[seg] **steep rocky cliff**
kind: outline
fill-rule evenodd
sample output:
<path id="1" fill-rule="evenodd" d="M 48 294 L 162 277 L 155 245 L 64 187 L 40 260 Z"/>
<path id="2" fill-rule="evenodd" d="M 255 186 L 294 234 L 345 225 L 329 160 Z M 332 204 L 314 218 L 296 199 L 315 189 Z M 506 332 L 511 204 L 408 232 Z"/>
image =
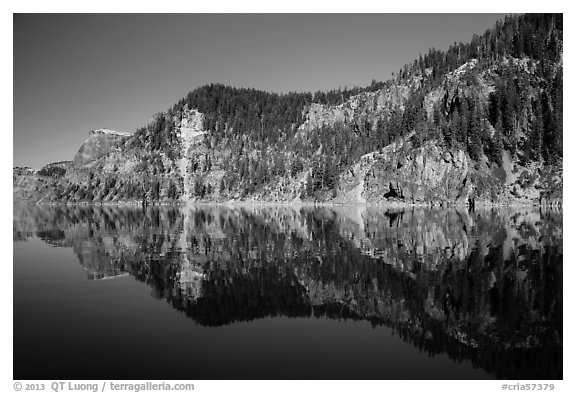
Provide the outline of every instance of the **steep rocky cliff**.
<path id="1" fill-rule="evenodd" d="M 469 178 L 469 160 L 467 156 L 462 150 L 454 149 L 444 149 L 438 146 L 433 140 L 418 148 L 412 148 L 408 137 L 407 140 L 394 143 L 379 151 L 362 156 L 359 162 L 341 175 L 337 192 L 334 202 L 354 202 L 358 203 L 369 202 L 375 203 L 390 201 L 405 202 L 415 204 L 435 204 L 466 203 L 472 189 L 472 185 Z"/>
<path id="2" fill-rule="evenodd" d="M 80 167 L 86 164 L 94 161 L 109 154 L 112 150 L 119 147 L 122 141 L 131 136 L 130 134 L 107 129 L 97 129 L 89 132 L 89 137 L 80 148 L 76 154 L 73 160 L 75 166 Z"/>
<path id="3" fill-rule="evenodd" d="M 181 146 L 182 155 L 178 162 L 178 167 L 183 180 L 183 188 L 181 198 L 184 202 L 188 201 L 191 194 L 191 183 L 190 176 L 196 169 L 199 164 L 197 161 L 201 160 L 202 153 L 197 149 L 203 141 L 202 135 L 204 135 L 203 126 L 204 119 L 203 114 L 195 110 L 189 110 L 186 106 L 183 110 L 178 129 Z"/>

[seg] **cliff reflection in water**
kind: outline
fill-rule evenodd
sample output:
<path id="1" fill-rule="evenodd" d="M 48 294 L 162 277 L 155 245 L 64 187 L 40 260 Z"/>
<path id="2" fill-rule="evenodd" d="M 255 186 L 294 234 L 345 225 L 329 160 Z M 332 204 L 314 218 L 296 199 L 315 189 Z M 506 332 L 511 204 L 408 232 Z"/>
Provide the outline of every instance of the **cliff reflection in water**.
<path id="1" fill-rule="evenodd" d="M 294 208 L 290 207 L 260 208 L 199 207 L 182 209 L 168 208 L 58 207 L 14 206 L 14 242 L 36 236 L 53 245 L 73 248 L 89 279 L 102 279 L 128 274 L 151 286 L 156 297 L 163 299 L 201 325 L 217 326 L 275 316 L 368 320 L 375 326 L 390 326 L 402 339 L 431 354 L 446 353 L 454 360 L 467 359 L 499 378 L 562 379 L 562 213 L 533 210 L 480 210 L 470 213 L 458 210 L 387 210 L 372 208 Z"/>

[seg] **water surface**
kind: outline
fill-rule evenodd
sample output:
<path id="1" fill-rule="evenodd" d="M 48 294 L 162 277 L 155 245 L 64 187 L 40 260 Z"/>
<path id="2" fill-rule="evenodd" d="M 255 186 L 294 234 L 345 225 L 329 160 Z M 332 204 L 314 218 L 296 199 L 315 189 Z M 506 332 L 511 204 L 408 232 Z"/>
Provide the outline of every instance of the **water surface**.
<path id="1" fill-rule="evenodd" d="M 236 208 L 226 207 L 148 208 L 14 206 L 14 379 L 486 379 L 562 379 L 562 213 L 535 209 L 439 210 L 419 209 L 391 210 L 359 207 L 317 208 L 306 207 Z"/>

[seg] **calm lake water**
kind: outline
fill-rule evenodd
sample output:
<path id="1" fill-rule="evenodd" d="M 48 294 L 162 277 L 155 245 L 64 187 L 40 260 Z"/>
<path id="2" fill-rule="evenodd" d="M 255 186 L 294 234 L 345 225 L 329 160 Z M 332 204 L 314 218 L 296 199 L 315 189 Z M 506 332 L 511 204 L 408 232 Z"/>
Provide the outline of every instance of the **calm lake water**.
<path id="1" fill-rule="evenodd" d="M 231 208 L 227 207 L 153 208 L 14 206 L 13 224 L 14 272 L 14 379 L 487 379 L 562 379 L 562 211 L 491 209 L 474 211 L 413 209 L 397 210 L 355 207 L 319 208 L 309 207 Z"/>

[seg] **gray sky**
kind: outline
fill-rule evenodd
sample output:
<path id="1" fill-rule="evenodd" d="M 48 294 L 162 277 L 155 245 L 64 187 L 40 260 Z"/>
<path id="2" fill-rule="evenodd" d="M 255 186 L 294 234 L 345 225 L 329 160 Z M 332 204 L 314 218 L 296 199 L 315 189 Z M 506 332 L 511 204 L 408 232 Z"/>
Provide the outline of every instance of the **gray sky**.
<path id="1" fill-rule="evenodd" d="M 49 162 L 71 160 L 91 129 L 108 128 L 129 132 L 148 123 L 153 114 L 167 109 L 188 92 L 201 85 L 214 82 L 278 92 L 327 90 L 340 87 L 367 86 L 372 79 L 385 80 L 406 63 L 412 61 L 431 47 L 444 50 L 455 41 L 468 42 L 474 33 L 481 34 L 504 16 L 500 14 L 313 14 L 309 15 L 287 14 L 142 14 L 138 15 L 120 14 L 58 14 L 40 15 L 14 15 L 14 165 L 38 168 Z"/>

